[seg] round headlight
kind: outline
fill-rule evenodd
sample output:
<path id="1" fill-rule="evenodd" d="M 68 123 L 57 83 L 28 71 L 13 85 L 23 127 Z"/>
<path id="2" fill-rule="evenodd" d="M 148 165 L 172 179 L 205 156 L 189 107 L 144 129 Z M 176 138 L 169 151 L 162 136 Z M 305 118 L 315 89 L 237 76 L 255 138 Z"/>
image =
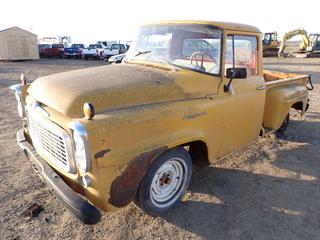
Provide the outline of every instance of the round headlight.
<path id="1" fill-rule="evenodd" d="M 87 157 L 87 150 L 86 148 L 84 136 L 80 135 L 77 131 L 74 131 L 73 134 L 73 138 L 75 146 L 75 158 L 78 166 L 82 171 L 86 171 L 89 169 L 89 165 L 88 163 L 89 161 Z"/>

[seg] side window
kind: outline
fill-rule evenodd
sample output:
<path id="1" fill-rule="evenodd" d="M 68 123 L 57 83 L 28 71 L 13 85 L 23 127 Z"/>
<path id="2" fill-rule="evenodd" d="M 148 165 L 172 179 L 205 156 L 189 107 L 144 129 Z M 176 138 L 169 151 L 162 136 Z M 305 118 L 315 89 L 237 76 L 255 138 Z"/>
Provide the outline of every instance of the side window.
<path id="1" fill-rule="evenodd" d="M 258 75 L 258 49 L 257 38 L 252 36 L 232 35 L 228 35 L 227 38 L 226 56 L 225 69 L 230 68 L 247 68 L 248 77 Z"/>

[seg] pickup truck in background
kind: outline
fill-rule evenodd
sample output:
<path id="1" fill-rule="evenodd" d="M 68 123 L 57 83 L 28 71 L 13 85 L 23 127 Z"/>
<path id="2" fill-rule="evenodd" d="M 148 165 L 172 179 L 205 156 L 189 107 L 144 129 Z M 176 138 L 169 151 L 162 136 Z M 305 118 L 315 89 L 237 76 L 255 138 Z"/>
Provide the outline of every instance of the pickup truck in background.
<path id="1" fill-rule="evenodd" d="M 283 135 L 289 123 L 289 112 L 292 107 L 304 114 L 308 108 L 308 91 L 313 89 L 310 75 L 264 71 L 263 66 L 261 33 L 258 28 L 242 24 L 206 21 L 170 21 L 143 25 L 140 29 L 136 42 L 127 53 L 124 63 L 65 72 L 39 78 L 31 84 L 22 83 L 12 87 L 18 102 L 18 111 L 24 126 L 17 134 L 18 143 L 44 179 L 57 194 L 60 200 L 84 223 L 91 224 L 98 222 L 101 216 L 100 210 L 111 211 L 127 205 L 132 201 L 145 212 L 152 215 L 158 215 L 170 210 L 179 203 L 190 183 L 193 165 L 204 167 L 209 165 L 262 137 L 275 133 L 279 136 Z M 97 56 L 101 56 L 98 49 Z"/>
<path id="2" fill-rule="evenodd" d="M 51 47 L 45 48 L 43 50 L 43 56 L 49 58 L 55 57 L 62 58 L 63 58 L 64 50 L 64 45 L 62 44 L 53 44 L 51 45 L 49 46 Z"/>
<path id="3" fill-rule="evenodd" d="M 52 46 L 49 44 L 38 44 L 38 48 L 39 54 L 40 57 L 44 57 L 44 49 L 49 48 Z"/>
<path id="4" fill-rule="evenodd" d="M 90 44 L 88 48 L 84 48 L 82 51 L 82 57 L 86 60 L 90 59 L 88 58 L 99 59 L 103 59 L 104 47 L 102 44 Z"/>
<path id="5" fill-rule="evenodd" d="M 111 44 L 110 48 L 106 48 L 104 51 L 103 56 L 107 59 L 108 59 L 112 56 L 122 54 L 127 52 L 127 49 L 125 45 L 123 44 L 118 43 L 116 44 Z"/>
<path id="6" fill-rule="evenodd" d="M 70 58 L 73 57 L 79 59 L 77 58 L 82 58 L 82 52 L 85 47 L 84 44 L 72 44 L 70 48 L 64 48 L 64 57 Z"/>

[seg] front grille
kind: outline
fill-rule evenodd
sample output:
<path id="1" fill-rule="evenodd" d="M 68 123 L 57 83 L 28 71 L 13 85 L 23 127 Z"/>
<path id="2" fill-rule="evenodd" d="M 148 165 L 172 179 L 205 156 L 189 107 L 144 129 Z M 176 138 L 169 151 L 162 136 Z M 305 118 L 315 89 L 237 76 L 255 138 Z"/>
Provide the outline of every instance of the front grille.
<path id="1" fill-rule="evenodd" d="M 63 170 L 70 172 L 71 170 L 71 146 L 70 137 L 66 131 L 57 125 L 50 121 L 38 115 L 37 111 L 28 111 L 28 120 L 30 135 L 32 139 L 34 146 L 41 156 L 42 154 L 56 165 Z"/>

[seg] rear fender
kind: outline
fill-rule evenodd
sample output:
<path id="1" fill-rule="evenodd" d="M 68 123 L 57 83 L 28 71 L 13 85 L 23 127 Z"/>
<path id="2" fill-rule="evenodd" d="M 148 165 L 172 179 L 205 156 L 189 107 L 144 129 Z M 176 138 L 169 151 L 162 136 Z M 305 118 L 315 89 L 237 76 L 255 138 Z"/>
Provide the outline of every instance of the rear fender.
<path id="1" fill-rule="evenodd" d="M 308 103 L 307 102 L 308 90 L 306 87 L 299 84 L 291 84 L 293 85 L 288 85 L 273 87 L 275 88 L 268 89 L 266 96 L 265 109 L 264 113 L 263 126 L 269 129 L 278 129 L 281 125 L 288 113 L 291 107 L 297 108 L 298 106 L 300 109 L 302 114 L 304 114 L 307 108 Z"/>

